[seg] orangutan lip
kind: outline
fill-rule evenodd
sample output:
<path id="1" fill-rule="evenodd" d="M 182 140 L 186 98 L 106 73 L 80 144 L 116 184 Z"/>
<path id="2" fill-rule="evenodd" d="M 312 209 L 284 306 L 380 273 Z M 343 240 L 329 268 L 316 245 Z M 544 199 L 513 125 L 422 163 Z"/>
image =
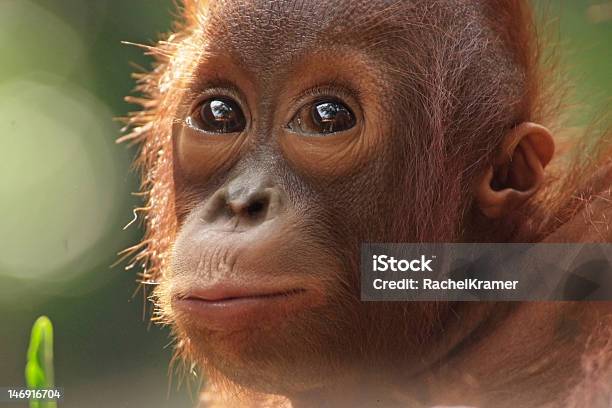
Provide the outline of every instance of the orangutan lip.
<path id="1" fill-rule="evenodd" d="M 215 288 L 213 289 L 195 291 L 185 296 L 179 298 L 179 300 L 189 300 L 213 303 L 231 302 L 241 300 L 246 300 L 251 299 L 255 300 L 259 299 L 264 300 L 279 297 L 286 297 L 298 294 L 303 292 L 306 290 L 300 288 L 287 290 L 264 292 L 251 291 L 238 289 L 222 288 Z"/>
<path id="2" fill-rule="evenodd" d="M 305 295 L 306 289 L 296 289 L 272 291 L 268 292 L 264 291 L 231 290 L 226 288 L 215 288 L 210 290 L 195 291 L 186 295 L 174 297 L 172 304 L 173 308 L 192 317 L 196 317 L 199 322 L 207 327 L 218 330 L 229 330 L 245 328 L 254 324 L 276 318 L 307 303 L 309 298 Z"/>

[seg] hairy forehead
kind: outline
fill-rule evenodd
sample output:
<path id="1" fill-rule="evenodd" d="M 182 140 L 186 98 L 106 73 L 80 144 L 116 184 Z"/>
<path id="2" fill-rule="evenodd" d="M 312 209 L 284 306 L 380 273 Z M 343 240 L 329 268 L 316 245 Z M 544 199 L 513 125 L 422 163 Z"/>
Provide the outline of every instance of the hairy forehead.
<path id="1" fill-rule="evenodd" d="M 341 45 L 353 45 L 360 46 L 380 42 L 381 36 L 402 24 L 402 19 L 397 17 L 400 10 L 404 15 L 411 12 L 411 7 L 405 2 L 382 0 L 341 0 L 332 2 L 324 0 L 284 0 L 279 1 L 247 0 L 230 1 L 230 0 L 209 3 L 206 33 L 212 47 L 247 59 L 246 63 L 255 63 L 262 60 L 281 60 L 309 50 Z"/>

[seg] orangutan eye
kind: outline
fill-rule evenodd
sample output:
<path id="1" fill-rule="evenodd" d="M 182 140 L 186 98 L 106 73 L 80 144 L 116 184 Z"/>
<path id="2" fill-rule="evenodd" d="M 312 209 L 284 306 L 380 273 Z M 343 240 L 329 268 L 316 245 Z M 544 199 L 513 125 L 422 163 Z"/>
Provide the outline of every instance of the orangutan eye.
<path id="1" fill-rule="evenodd" d="M 238 103 L 230 98 L 214 97 L 201 102 L 188 119 L 190 125 L 207 132 L 212 133 L 235 133 L 243 131 L 246 125 L 245 117 Z"/>
<path id="2" fill-rule="evenodd" d="M 288 127 L 295 132 L 310 135 L 324 135 L 344 131 L 352 128 L 355 124 L 355 116 L 347 106 L 338 100 L 324 100 L 305 105 L 299 110 L 291 120 Z"/>

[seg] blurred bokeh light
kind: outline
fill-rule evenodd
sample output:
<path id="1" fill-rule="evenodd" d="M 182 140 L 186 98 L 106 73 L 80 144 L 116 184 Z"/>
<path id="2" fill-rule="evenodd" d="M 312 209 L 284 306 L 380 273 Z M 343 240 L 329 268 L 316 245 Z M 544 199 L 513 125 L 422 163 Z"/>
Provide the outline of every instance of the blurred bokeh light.
<path id="1" fill-rule="evenodd" d="M 69 74 L 76 68 L 83 68 L 75 66 L 86 52 L 85 45 L 81 39 L 80 33 L 72 28 L 69 24 L 58 16 L 33 2 L 26 0 L 3 0 L 0 6 L 0 50 L 2 50 L 2 64 L 0 70 L 3 80 L 9 79 L 35 71 L 42 71 L 53 72 L 60 76 Z"/>
<path id="2" fill-rule="evenodd" d="M 0 134 L 11 136 L 0 139 L 0 149 L 5 155 L 0 164 L 0 173 L 12 176 L 0 178 L 0 213 L 6 218 L 0 225 L 0 237 L 12 237 L 0 246 L 0 270 L 15 277 L 32 279 L 49 278 L 65 280 L 70 277 L 62 273 L 69 264 L 98 243 L 105 234 L 116 233 L 107 229 L 118 216 L 117 197 L 125 197 L 129 192 L 122 181 L 124 175 L 118 172 L 124 168 L 117 159 L 112 138 L 108 137 L 118 130 L 107 119 L 112 116 L 110 109 L 83 88 L 76 88 L 56 78 L 28 79 L 16 76 L 13 80 L 0 84 Z M 100 262 L 104 254 L 93 253 L 82 267 L 83 274 Z"/>

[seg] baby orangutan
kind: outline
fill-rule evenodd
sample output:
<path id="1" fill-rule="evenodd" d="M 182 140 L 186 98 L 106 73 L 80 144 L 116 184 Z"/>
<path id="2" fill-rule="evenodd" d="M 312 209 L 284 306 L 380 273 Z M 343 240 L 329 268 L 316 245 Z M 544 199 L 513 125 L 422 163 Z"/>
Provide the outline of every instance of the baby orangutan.
<path id="1" fill-rule="evenodd" d="M 360 243 L 369 242 L 612 242 L 612 145 L 609 133 L 581 136 L 591 144 L 577 143 L 554 155 L 560 136 L 553 72 L 543 64 L 528 1 L 249 0 L 185 1 L 175 33 L 148 50 L 158 59 L 153 71 L 138 78 L 142 98 L 129 98 L 144 108 L 128 118 L 131 131 L 121 139 L 138 142 L 146 198 L 146 237 L 134 249 L 146 283 L 155 283 L 156 320 L 173 326 L 179 356 L 196 363 L 208 383 L 201 401 L 208 406 L 385 407 L 475 406 L 484 407 L 611 407 L 612 401 L 612 302 L 361 302 L 359 294 Z"/>

